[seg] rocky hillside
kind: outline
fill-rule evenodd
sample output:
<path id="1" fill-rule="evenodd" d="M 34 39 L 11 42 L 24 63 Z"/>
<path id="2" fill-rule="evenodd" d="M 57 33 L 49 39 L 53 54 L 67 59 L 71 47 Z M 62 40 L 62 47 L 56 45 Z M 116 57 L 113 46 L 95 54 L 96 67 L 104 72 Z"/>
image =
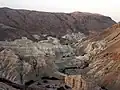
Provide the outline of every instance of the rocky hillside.
<path id="1" fill-rule="evenodd" d="M 82 12 L 64 13 L 53 13 L 43 12 L 24 10 L 18 10 L 7 8 L 0 8 L 0 40 L 10 40 L 18 38 L 20 38 L 23 36 L 27 37 L 33 40 L 44 39 L 45 36 L 47 36 L 51 35 L 57 37 L 63 36 L 70 33 L 75 33 L 79 32 L 84 34 L 86 35 L 90 35 L 94 33 L 103 31 L 103 29 L 105 29 L 116 23 L 115 21 L 114 21 L 109 17 L 97 14 L 87 13 Z"/>
<path id="2" fill-rule="evenodd" d="M 80 75 L 69 75 L 71 76 L 66 76 L 65 79 L 65 83 L 73 88 L 71 89 L 74 90 L 106 90 L 104 89 L 103 88 L 98 86 L 94 81 L 85 79 L 86 78 Z"/>
<path id="3" fill-rule="evenodd" d="M 87 57 L 86 59 L 85 56 L 89 56 L 88 63 L 89 61 L 89 64 L 87 68 L 83 70 L 85 72 L 83 73 L 79 73 L 84 76 L 85 76 L 89 79 L 93 81 L 104 90 L 120 90 L 120 24 L 116 24 L 108 28 L 96 38 L 91 40 L 79 40 L 78 43 L 75 44 L 75 46 L 77 50 L 76 55 L 80 55 L 76 58 L 80 58 L 78 59 L 87 61 Z M 71 76 L 67 83 L 71 85 L 73 85 L 74 79 L 72 82 L 72 78 Z M 79 88 L 81 89 L 82 87 L 82 85 L 79 85 L 80 87 L 74 86 L 73 89 Z M 80 80 L 77 84 L 77 81 L 80 79 L 76 79 L 78 80 L 74 82 L 78 85 L 79 83 L 80 84 L 81 81 Z M 77 69 L 77 73 L 73 73 L 75 74 L 78 74 L 79 71 Z M 89 89 L 87 90 L 90 90 L 90 86 Z M 86 85 L 85 83 L 84 85 Z M 83 57 L 85 58 L 82 58 Z M 84 88 L 85 90 L 85 87 Z"/>
<path id="4" fill-rule="evenodd" d="M 106 31 L 102 33 L 97 39 L 98 40 L 102 39 L 103 40 L 106 42 L 106 45 L 103 51 L 98 54 L 95 55 L 94 57 L 95 57 L 91 62 L 89 65 L 90 69 L 91 68 L 89 72 L 86 74 L 95 80 L 98 84 L 106 88 L 106 90 L 119 90 L 120 88 L 120 24 L 116 24 L 111 27 L 105 30 Z"/>

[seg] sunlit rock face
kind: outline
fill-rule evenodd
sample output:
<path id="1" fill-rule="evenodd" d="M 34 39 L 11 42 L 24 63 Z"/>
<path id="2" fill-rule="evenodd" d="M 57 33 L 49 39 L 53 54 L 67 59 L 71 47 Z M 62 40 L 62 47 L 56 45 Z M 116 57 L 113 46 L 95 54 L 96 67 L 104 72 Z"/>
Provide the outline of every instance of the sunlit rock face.
<path id="1" fill-rule="evenodd" d="M 94 83 L 94 81 L 87 80 L 80 75 L 68 75 L 70 76 L 66 76 L 65 79 L 65 83 L 73 88 L 71 89 L 74 90 L 103 90 L 101 87 L 97 86 L 98 85 Z"/>
<path id="2" fill-rule="evenodd" d="M 88 54 L 88 55 L 93 54 L 94 55 L 99 53 L 105 49 L 106 47 L 106 41 L 103 40 L 99 41 L 91 41 L 87 40 L 83 41 L 85 40 L 80 40 L 77 44 L 76 42 L 75 48 L 76 46 L 76 53 L 77 55 L 81 55 Z"/>
<path id="3" fill-rule="evenodd" d="M 77 33 L 73 33 L 67 34 L 61 37 L 72 41 L 74 41 L 72 40 L 76 41 L 80 40 L 86 37 L 83 33 L 79 32 Z"/>

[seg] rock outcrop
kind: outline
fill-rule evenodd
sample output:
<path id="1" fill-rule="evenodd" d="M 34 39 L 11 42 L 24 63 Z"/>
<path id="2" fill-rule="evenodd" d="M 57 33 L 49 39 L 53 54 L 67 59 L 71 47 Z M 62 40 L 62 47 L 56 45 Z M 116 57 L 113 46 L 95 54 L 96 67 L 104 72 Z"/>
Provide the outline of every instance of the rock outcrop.
<path id="1" fill-rule="evenodd" d="M 23 82 L 27 81 L 31 79 L 37 80 L 43 76 L 50 76 L 61 77 L 66 76 L 64 72 L 64 74 L 62 74 L 64 70 L 64 69 L 68 68 L 75 67 L 77 68 L 78 66 L 82 68 L 83 66 L 84 68 L 84 63 L 86 66 L 86 60 L 82 61 L 82 60 L 76 58 L 74 53 L 74 49 L 69 45 L 63 45 L 58 42 L 60 41 L 55 38 L 49 37 L 48 40 L 38 41 L 40 42 L 34 42 L 24 37 L 24 38 L 15 40 L 10 42 L 4 41 L 0 41 L 0 46 L 1 50 L 0 55 L 0 65 L 1 65 L 0 69 L 1 73 L 0 72 L 1 77 L 8 79 L 14 82 L 20 83 L 20 73 L 22 73 L 24 81 L 21 82 Z M 42 70 L 43 69 L 45 70 Z M 34 74 L 31 74 L 32 73 Z"/>
<path id="2" fill-rule="evenodd" d="M 98 54 L 95 55 L 94 58 L 89 65 L 90 69 L 91 68 L 89 72 L 88 70 L 87 76 L 91 78 L 97 82 L 100 86 L 105 87 L 106 87 L 107 90 L 119 90 L 120 88 L 120 69 L 119 71 L 120 65 L 120 41 L 119 43 L 120 39 L 120 24 L 116 24 L 109 28 L 99 36 L 96 40 L 100 40 L 101 39 L 105 41 L 106 43 L 105 49 Z"/>
<path id="3" fill-rule="evenodd" d="M 105 29 L 116 23 L 115 21 L 114 21 L 109 17 L 97 14 L 87 13 L 82 12 L 64 13 L 53 13 L 43 12 L 24 10 L 18 10 L 6 8 L 0 8 L 0 40 L 14 40 L 12 39 L 20 38 L 24 36 L 28 38 L 33 40 L 40 39 L 44 39 L 47 34 L 47 36 L 51 35 L 56 37 L 60 37 L 70 33 L 75 33 L 80 32 L 86 35 L 89 35 L 94 33 L 103 31 L 103 29 Z"/>
<path id="4" fill-rule="evenodd" d="M 96 82 L 87 80 L 80 75 L 69 75 L 71 76 L 66 76 L 65 79 L 65 83 L 73 88 L 71 89 L 74 90 L 105 90 L 101 88 L 102 87 L 96 86 L 98 85 L 94 83 Z"/>

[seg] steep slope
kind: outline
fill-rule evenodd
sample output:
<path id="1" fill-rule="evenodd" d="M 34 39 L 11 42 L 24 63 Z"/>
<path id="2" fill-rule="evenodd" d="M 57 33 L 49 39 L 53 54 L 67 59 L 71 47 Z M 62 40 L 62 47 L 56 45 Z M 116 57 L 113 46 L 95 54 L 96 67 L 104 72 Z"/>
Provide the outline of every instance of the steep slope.
<path id="1" fill-rule="evenodd" d="M 101 34 L 99 38 L 96 39 L 100 40 L 101 39 L 105 41 L 106 43 L 106 47 L 100 54 L 96 55 L 95 56 L 95 57 L 91 62 L 89 66 L 91 68 L 89 72 L 86 74 L 92 78 L 95 78 L 92 80 L 94 80 L 101 86 L 105 87 L 109 90 L 120 90 L 120 24 L 117 24 L 107 29 L 106 30 L 106 31 Z"/>
<path id="2" fill-rule="evenodd" d="M 0 40 L 9 40 L 13 39 L 20 38 L 23 36 L 25 36 L 33 40 L 35 40 L 34 35 L 38 35 L 38 38 L 43 39 L 45 35 L 50 35 L 58 37 L 65 35 L 72 32 L 72 33 L 79 32 L 86 34 L 84 35 L 89 35 L 93 33 L 100 32 L 104 29 L 105 29 L 116 23 L 115 21 L 114 21 L 109 17 L 97 14 L 87 13 L 82 12 L 64 13 L 53 13 L 43 12 L 24 10 L 18 10 L 6 8 L 0 8 Z"/>
<path id="3" fill-rule="evenodd" d="M 106 50 L 105 51 L 111 52 L 115 52 L 119 53 L 120 49 L 119 48 L 120 42 L 119 44 L 120 36 L 120 24 L 116 24 L 112 26 L 113 27 L 107 28 L 102 34 L 101 32 L 100 36 L 97 37 L 96 40 L 104 40 L 106 43 Z"/>

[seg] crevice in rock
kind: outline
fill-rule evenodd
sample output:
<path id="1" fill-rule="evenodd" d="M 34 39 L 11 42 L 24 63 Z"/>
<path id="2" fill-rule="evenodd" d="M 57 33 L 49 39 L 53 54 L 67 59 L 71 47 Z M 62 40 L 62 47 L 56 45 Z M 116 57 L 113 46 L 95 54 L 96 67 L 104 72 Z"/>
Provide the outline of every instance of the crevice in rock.
<path id="1" fill-rule="evenodd" d="M 0 78 L 0 82 L 1 82 L 13 87 L 14 88 L 19 89 L 23 89 L 25 87 L 22 85 L 20 85 L 12 82 L 6 79 L 2 78 Z"/>
<path id="2" fill-rule="evenodd" d="M 116 36 L 111 39 L 111 42 L 113 40 L 120 35 L 120 34 L 119 32 Z"/>
<path id="3" fill-rule="evenodd" d="M 1 82 L 10 86 L 16 89 L 25 90 L 38 90 L 40 89 L 29 87 L 27 87 L 34 83 L 36 82 L 32 80 L 31 80 L 25 83 L 25 85 L 23 85 L 12 82 L 9 80 L 2 78 L 0 78 L 0 82 Z"/>
<path id="4" fill-rule="evenodd" d="M 74 69 L 72 70 L 77 69 L 84 69 L 88 67 L 89 65 L 89 63 L 87 62 L 85 62 L 84 65 L 79 67 L 80 66 L 68 67 L 63 68 L 65 69 L 60 69 L 59 71 L 66 74 L 66 70 L 70 70 Z"/>
<path id="5" fill-rule="evenodd" d="M 40 79 L 45 80 L 61 80 L 55 77 L 43 77 Z"/>
<path id="6" fill-rule="evenodd" d="M 102 86 L 101 85 L 101 89 L 104 90 L 108 90 L 106 87 Z"/>

